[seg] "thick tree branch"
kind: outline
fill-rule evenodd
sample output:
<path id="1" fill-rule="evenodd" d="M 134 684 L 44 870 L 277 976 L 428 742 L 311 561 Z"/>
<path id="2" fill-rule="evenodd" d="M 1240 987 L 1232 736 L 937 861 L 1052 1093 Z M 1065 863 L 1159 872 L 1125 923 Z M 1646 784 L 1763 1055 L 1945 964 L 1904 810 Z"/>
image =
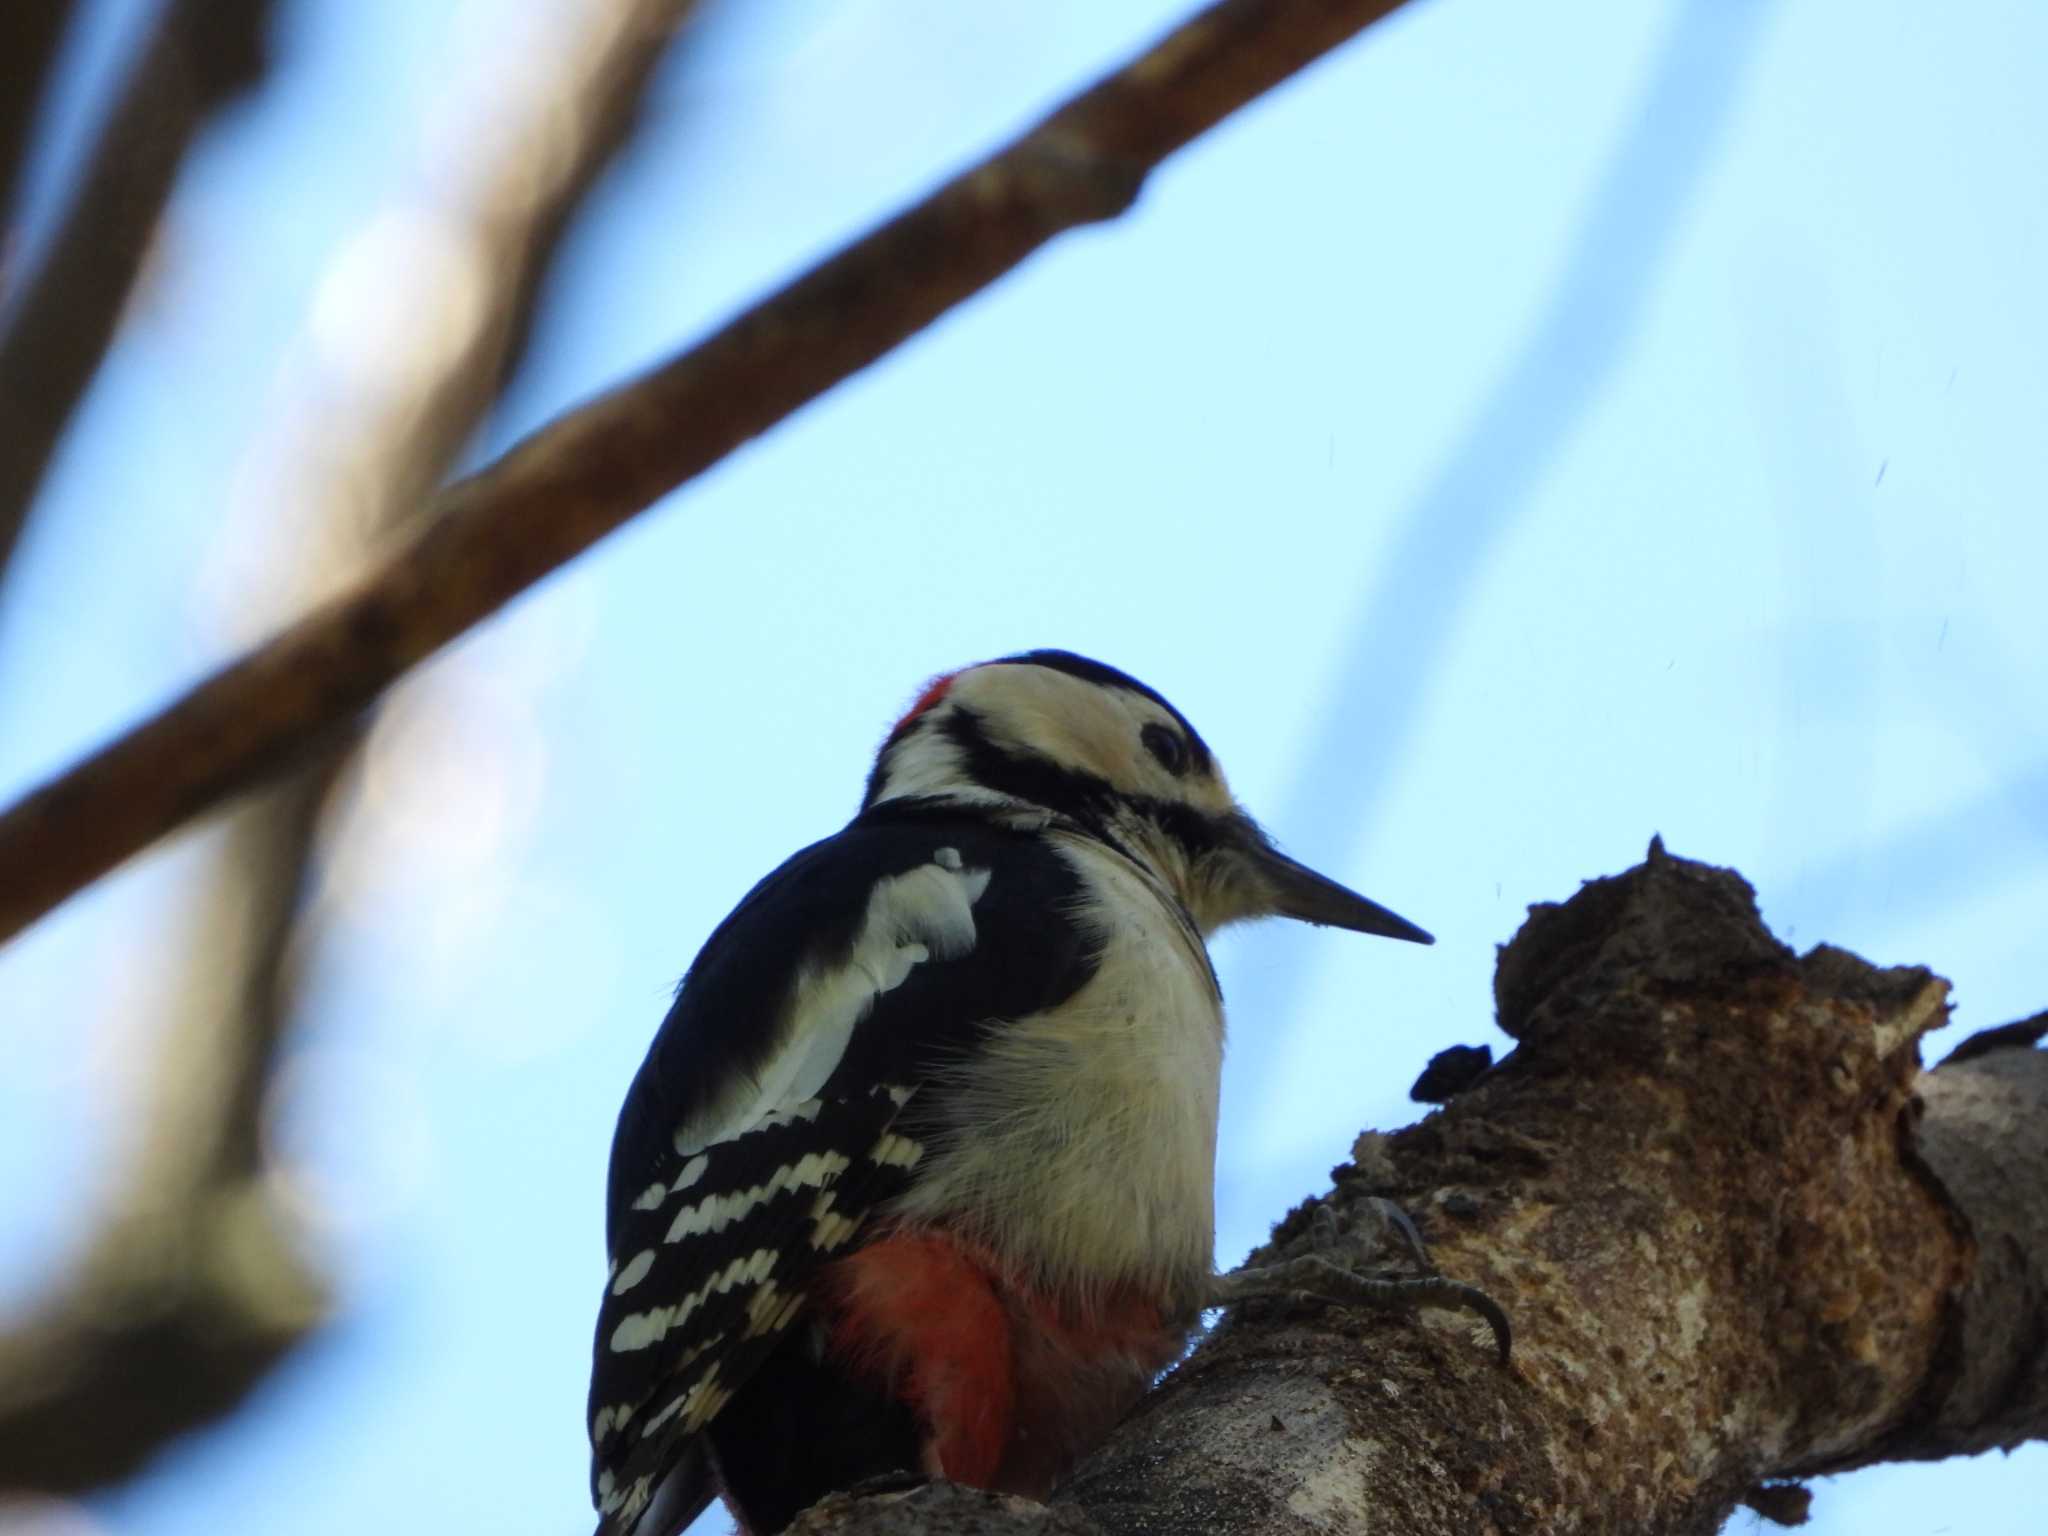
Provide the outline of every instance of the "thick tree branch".
<path id="1" fill-rule="evenodd" d="M 1533 914 L 1498 968 L 1499 1019 L 1519 1048 L 1443 1111 L 1394 1136 L 1363 1135 L 1327 1199 L 1347 1208 L 1387 1195 L 1419 1220 L 1445 1273 L 1486 1287 L 1515 1318 L 1515 1359 L 1503 1370 L 1468 1316 L 1436 1312 L 1415 1323 L 1312 1304 L 1240 1308 L 1121 1427 L 1048 1509 L 949 1489 L 825 1503 L 799 1522 L 804 1536 L 893 1536 L 929 1529 L 1048 1533 L 1200 1530 L 1207 1536 L 1464 1533 L 1483 1531 L 1710 1533 L 1746 1499 L 1793 1510 L 1798 1494 L 1768 1480 L 2048 1437 L 2048 1056 L 2015 1042 L 1920 1073 L 1916 1040 L 1944 1018 L 1946 984 L 1923 969 L 1881 970 L 1826 946 L 1797 957 L 1765 932 L 1741 878 L 1653 850 L 1648 864 Z M 1280 1225 L 1266 1259 L 1307 1250 L 1315 1226 L 1307 1205 Z"/>
<path id="2" fill-rule="evenodd" d="M 284 781 L 235 813 L 185 953 L 191 957 L 157 1079 L 146 1142 L 86 1260 L 55 1286 L 39 1311 L 0 1339 L 0 1488 L 72 1493 L 129 1476 L 169 1439 L 229 1413 L 326 1314 L 326 1287 L 301 1256 L 303 1232 L 276 1199 L 260 1134 L 265 1099 L 299 1001 L 285 966 L 311 884 L 322 807 L 360 739 L 352 721 Z M 397 369 L 395 390 L 344 420 L 327 413 L 292 436 L 300 447 L 290 466 L 308 487 L 339 480 L 350 490 L 348 529 L 374 528 L 405 511 L 443 473 L 520 360 L 537 292 L 568 221 L 629 134 L 652 73 L 690 0 L 608 0 L 579 12 L 574 32 L 550 39 L 547 81 L 522 76 L 510 85 L 492 161 L 432 211 L 451 239 L 473 250 L 475 330 L 433 370 Z M 416 294 L 422 304 L 449 303 L 448 294 Z"/>
<path id="3" fill-rule="evenodd" d="M 410 666 L 667 493 L 932 322 L 1062 231 L 1121 214 L 1155 164 L 1224 117 L 1399 5 L 1399 0 L 1221 0 L 1005 148 L 743 315 L 690 352 L 544 428 L 485 471 L 448 489 L 421 530 L 361 583 L 9 810 L 0 823 L 0 938 L 7 937 L 156 838 L 284 766 L 324 730 L 356 713 Z"/>
<path id="4" fill-rule="evenodd" d="M 55 234 L 19 287 L 6 283 L 6 325 L 0 339 L 0 460 L 0 574 L 4 574 L 57 444 L 114 336 L 185 154 L 212 114 L 258 82 L 266 65 L 268 27 L 275 0 L 166 0 L 154 33 L 141 44 Z"/>
<path id="5" fill-rule="evenodd" d="M 2048 1013 L 1973 1037 L 1921 1082 L 1924 1111 L 1914 1132 L 1914 1146 L 1967 1241 L 1966 1280 L 1953 1298 L 1932 1370 L 1906 1418 L 1894 1432 L 1840 1463 L 1845 1467 L 1887 1460 L 1925 1460 L 2005 1448 L 2048 1435 L 2048 1053 L 2032 1048 L 2048 1031 Z"/>

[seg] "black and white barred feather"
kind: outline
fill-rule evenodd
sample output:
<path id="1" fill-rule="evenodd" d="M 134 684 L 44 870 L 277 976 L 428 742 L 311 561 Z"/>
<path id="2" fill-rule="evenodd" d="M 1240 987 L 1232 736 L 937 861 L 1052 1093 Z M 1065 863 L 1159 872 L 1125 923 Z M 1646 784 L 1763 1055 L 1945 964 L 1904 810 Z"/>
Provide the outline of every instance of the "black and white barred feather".
<path id="1" fill-rule="evenodd" d="M 661 1492 L 665 1529 L 702 1507 L 711 1491 L 699 1436 L 806 1309 L 805 1289 L 905 1185 L 927 1148 L 915 1101 L 919 1086 L 972 1051 L 994 1026 L 1052 1007 L 1086 982 L 1096 960 L 1081 928 L 1056 916 L 1075 907 L 1077 875 L 1039 839 L 914 798 L 871 807 L 840 834 L 800 852 L 756 887 L 713 935 L 689 972 L 632 1088 L 613 1145 L 608 1212 L 609 1275 L 599 1317 L 589 1410 L 594 1493 L 607 1530 L 631 1530 Z"/>

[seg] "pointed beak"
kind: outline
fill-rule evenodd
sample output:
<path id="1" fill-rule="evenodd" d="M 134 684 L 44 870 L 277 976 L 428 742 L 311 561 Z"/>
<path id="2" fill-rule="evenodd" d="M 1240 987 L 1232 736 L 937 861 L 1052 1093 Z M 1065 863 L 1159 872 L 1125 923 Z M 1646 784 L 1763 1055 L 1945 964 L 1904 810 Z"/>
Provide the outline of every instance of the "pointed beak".
<path id="1" fill-rule="evenodd" d="M 1310 923 L 1425 944 L 1433 943 L 1433 935 L 1382 906 L 1325 877 L 1281 852 L 1248 817 L 1240 822 L 1240 850 L 1258 880 L 1267 888 L 1272 913 Z"/>

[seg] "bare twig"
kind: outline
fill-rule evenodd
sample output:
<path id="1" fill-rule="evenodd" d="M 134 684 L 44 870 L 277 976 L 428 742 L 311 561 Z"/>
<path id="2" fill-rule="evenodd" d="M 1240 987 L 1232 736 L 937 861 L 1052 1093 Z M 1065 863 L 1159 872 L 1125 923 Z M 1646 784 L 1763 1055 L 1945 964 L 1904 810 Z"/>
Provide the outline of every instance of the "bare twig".
<path id="1" fill-rule="evenodd" d="M 9 315 L 0 347 L 0 474 L 0 572 L 4 574 L 63 429 L 109 347 L 186 151 L 215 111 L 258 82 L 266 65 L 268 24 L 275 0 L 167 0 L 154 32 L 139 48 L 55 235 L 17 289 L 10 284 Z"/>
<path id="2" fill-rule="evenodd" d="M 179 1016 L 163 1054 L 143 1154 L 84 1264 L 55 1287 L 42 1310 L 0 1341 L 0 1488 L 73 1493 L 130 1475 L 166 1440 L 230 1412 L 326 1312 L 326 1288 L 301 1257 L 297 1224 L 274 1198 L 259 1133 L 265 1099 L 297 1004 L 285 963 L 309 889 L 321 809 L 359 737 L 352 728 L 234 818 L 191 942 Z M 570 217 L 629 133 L 653 67 L 692 0 L 610 0 L 577 13 L 575 34 L 549 38 L 544 80 L 524 75 L 507 86 L 509 126 L 483 175 L 432 210 L 447 240 L 467 244 L 477 325 L 425 378 L 412 368 L 395 369 L 392 388 L 344 421 L 323 414 L 292 436 L 300 449 L 284 472 L 347 483 L 349 532 L 399 515 L 439 478 L 519 362 L 541 280 Z"/>
<path id="3" fill-rule="evenodd" d="M 50 71 L 74 9 L 71 0 L 46 0 L 0 7 L 0 296 L 8 292 L 8 257 L 11 238 L 7 230 L 28 153 L 32 124 L 44 99 Z"/>
<path id="4" fill-rule="evenodd" d="M 447 490 L 428 525 L 360 584 L 21 802 L 0 819 L 0 939 L 11 934 L 163 833 L 287 764 L 320 731 L 358 711 L 406 669 L 671 490 L 898 344 L 1014 266 L 1057 233 L 1124 212 L 1153 166 L 1224 117 L 1399 5 L 1400 0 L 1222 0 L 985 161 L 746 313 L 691 351 L 542 429 L 485 471 Z"/>

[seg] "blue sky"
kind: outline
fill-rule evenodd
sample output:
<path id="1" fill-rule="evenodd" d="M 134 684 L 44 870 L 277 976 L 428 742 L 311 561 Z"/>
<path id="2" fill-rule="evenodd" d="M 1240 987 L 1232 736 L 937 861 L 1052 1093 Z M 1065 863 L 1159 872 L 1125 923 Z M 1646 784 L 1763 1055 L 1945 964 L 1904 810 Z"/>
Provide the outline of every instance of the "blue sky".
<path id="1" fill-rule="evenodd" d="M 1939 969 L 1955 982 L 1958 1030 L 2041 1008 L 2040 917 L 2048 896 L 2048 653 L 2041 602 L 2048 450 L 2046 11 L 2032 0 L 1965 4 L 1429 0 L 1372 32 L 1171 162 L 1124 221 L 1071 237 L 543 585 L 398 689 L 336 823 L 304 966 L 312 1009 L 272 1117 L 289 1184 L 345 1289 L 344 1314 L 238 1420 L 73 1516 L 118 1536 L 210 1536 L 221 1523 L 351 1536 L 378 1522 L 560 1531 L 585 1519 L 581 1404 L 601 1250 L 602 1163 L 617 1100 L 697 943 L 755 877 L 850 814 L 878 736 L 930 673 L 1044 643 L 1102 655 L 1170 695 L 1218 749 L 1240 794 L 1291 850 L 1437 932 L 1428 951 L 1310 930 L 1247 929 L 1217 945 L 1234 1023 L 1219 1171 L 1221 1261 L 1231 1263 L 1370 1126 L 1405 1124 L 1414 1073 L 1443 1044 L 1490 1039 L 1492 954 L 1528 905 L 1635 862 L 1649 839 L 1745 871 L 1781 937 Z M 349 339 L 405 325 L 413 270 L 383 271 L 375 239 L 484 138 L 468 130 L 557 0 L 302 0 L 287 7 L 277 76 L 190 164 L 145 296 L 66 448 L 0 616 L 0 791 L 23 789 L 222 659 L 269 618 L 259 595 L 308 508 L 270 473 L 284 444 L 353 397 Z M 567 246 L 526 373 L 486 435 L 485 452 L 674 348 L 1008 133 L 1183 13 L 1162 1 L 1053 0 L 1000 12 L 926 0 L 727 6 L 659 83 L 648 128 Z M 53 1275 L 118 1170 L 164 989 L 179 975 L 181 898 L 212 847 L 204 830 L 152 852 L 0 954 L 13 1057 L 0 1089 L 0 1301 Z M 2039 1447 L 2010 1458 L 1873 1471 L 1821 1486 L 1815 1531 L 2019 1533 L 2048 1465 Z M 134 0 L 94 0 L 101 36 L 147 9 Z"/>

